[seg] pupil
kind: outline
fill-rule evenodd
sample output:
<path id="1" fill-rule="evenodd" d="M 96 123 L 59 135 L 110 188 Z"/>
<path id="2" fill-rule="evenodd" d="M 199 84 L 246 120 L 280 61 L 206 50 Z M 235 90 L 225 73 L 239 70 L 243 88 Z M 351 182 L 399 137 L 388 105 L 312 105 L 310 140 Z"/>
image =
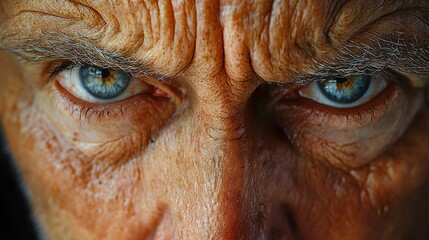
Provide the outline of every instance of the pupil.
<path id="1" fill-rule="evenodd" d="M 347 78 L 338 78 L 336 79 L 335 80 L 337 84 L 341 84 L 346 82 L 350 80 Z"/>
<path id="2" fill-rule="evenodd" d="M 102 68 L 101 73 L 102 78 L 108 78 L 110 75 L 110 71 L 107 69 L 103 69 Z"/>

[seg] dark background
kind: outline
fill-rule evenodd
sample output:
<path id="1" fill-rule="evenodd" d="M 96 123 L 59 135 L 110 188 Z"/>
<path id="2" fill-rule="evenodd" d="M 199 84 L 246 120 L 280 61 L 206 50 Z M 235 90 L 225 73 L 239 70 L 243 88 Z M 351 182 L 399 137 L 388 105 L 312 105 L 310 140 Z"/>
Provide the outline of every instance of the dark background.
<path id="1" fill-rule="evenodd" d="M 25 200 L 18 184 L 18 176 L 11 160 L 5 152 L 6 147 L 0 130 L 0 240 L 30 240 L 37 239 L 31 220 L 30 215 L 29 206 Z"/>

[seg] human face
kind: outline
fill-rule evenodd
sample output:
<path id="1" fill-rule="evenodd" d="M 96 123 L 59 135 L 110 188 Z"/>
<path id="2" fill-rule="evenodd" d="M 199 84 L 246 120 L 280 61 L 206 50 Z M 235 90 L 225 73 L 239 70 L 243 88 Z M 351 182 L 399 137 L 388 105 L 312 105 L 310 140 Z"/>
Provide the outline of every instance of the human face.
<path id="1" fill-rule="evenodd" d="M 393 239 L 427 237 L 429 217 L 429 112 L 427 96 L 429 37 L 429 1 L 343 1 L 335 0 L 313 1 L 150 1 L 2 0 L 0 4 L 0 71 L 0 118 L 9 146 L 28 190 L 28 196 L 42 235 L 49 239 Z"/>

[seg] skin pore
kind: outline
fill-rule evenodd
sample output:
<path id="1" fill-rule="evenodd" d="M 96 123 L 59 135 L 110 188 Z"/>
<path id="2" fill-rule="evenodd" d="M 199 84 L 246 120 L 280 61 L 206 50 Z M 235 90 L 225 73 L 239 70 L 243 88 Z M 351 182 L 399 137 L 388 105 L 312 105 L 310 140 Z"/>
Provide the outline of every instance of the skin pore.
<path id="1" fill-rule="evenodd" d="M 10 150 L 22 175 L 40 232 L 47 239 L 390 239 L 410 239 L 427 238 L 429 217 L 429 113 L 427 92 L 429 37 L 429 5 L 428 1 L 357 1 L 326 0 L 320 1 L 231 1 L 59 0 L 1 0 L 0 8 L 0 118 Z M 373 94 L 357 105 L 342 107 L 317 95 L 317 82 L 331 78 L 342 79 L 363 75 L 371 77 Z M 111 71 L 104 76 L 116 76 L 123 71 L 130 76 L 130 87 L 116 100 L 96 99 L 80 88 L 79 70 L 90 67 Z"/>

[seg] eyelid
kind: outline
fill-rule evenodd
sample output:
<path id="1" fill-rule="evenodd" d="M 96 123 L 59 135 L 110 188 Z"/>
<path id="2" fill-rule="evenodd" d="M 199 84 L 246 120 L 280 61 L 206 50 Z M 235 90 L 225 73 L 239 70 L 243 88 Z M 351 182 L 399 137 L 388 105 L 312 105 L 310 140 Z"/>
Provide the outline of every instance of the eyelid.
<path id="1" fill-rule="evenodd" d="M 50 79 L 51 79 L 56 76 L 62 72 L 66 70 L 69 70 L 75 67 L 81 66 L 83 65 L 75 62 L 70 61 L 66 61 L 64 62 L 59 63 L 61 64 L 56 65 L 49 70 L 50 75 Z"/>

